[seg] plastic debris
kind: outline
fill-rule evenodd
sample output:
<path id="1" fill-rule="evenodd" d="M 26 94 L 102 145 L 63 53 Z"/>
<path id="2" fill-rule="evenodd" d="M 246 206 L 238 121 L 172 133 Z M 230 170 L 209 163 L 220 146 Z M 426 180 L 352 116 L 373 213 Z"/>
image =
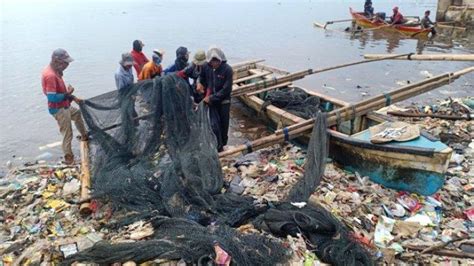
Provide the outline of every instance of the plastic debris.
<path id="1" fill-rule="evenodd" d="M 395 220 L 392 219 L 385 216 L 380 216 L 379 220 L 375 229 L 374 238 L 375 243 L 378 247 L 383 248 L 385 248 L 388 243 L 392 240 L 394 239 L 394 238 L 391 233 L 395 224 Z"/>
<path id="2" fill-rule="evenodd" d="M 214 245 L 214 249 L 216 256 L 215 261 L 216 265 L 221 266 L 229 266 L 231 262 L 232 258 L 231 257 L 225 250 L 220 247 L 218 242 L 215 242 Z"/>
<path id="3" fill-rule="evenodd" d="M 428 118 L 402 120 L 419 124 L 422 128 L 449 145 L 460 156 L 449 166 L 444 187 L 435 194 L 427 197 L 414 194 L 402 193 L 385 188 L 356 173 L 345 171 L 329 161 L 322 181 L 307 203 L 316 202 L 322 205 L 352 229 L 354 238 L 373 252 L 381 260 L 392 261 L 388 264 L 434 264 L 451 263 L 455 265 L 472 265 L 474 260 L 459 258 L 449 258 L 418 252 L 405 248 L 406 244 L 418 245 L 424 247 L 466 236 L 473 233 L 474 157 L 474 121 L 451 121 Z M 63 250 L 72 252 L 83 251 L 103 239 L 114 243 L 137 242 L 146 239 L 153 233 L 144 222 L 136 222 L 123 230 L 115 230 L 112 225 L 118 217 L 106 204 L 91 202 L 94 212 L 91 218 L 85 220 L 79 215 L 77 202 L 79 198 L 78 184 L 79 172 L 77 168 L 60 165 L 36 164 L 22 167 L 13 167 L 5 177 L 0 179 L 0 221 L 4 229 L 0 233 L 0 250 L 3 265 L 27 264 L 37 260 L 41 263 L 57 264 L 62 260 Z M 251 197 L 257 202 L 276 201 L 283 199 L 292 185 L 302 176 L 305 156 L 305 149 L 289 144 L 270 147 L 237 159 L 225 159 L 222 164 L 228 191 L 239 188 L 241 194 Z M 459 115 L 468 113 L 470 107 L 463 100 L 449 99 L 435 104 L 410 106 L 402 109 L 442 114 Z M 288 236 L 282 238 L 294 254 L 294 265 L 310 264 L 323 265 L 313 256 L 302 235 L 296 237 Z M 455 243 L 445 248 L 472 253 L 472 245 Z M 242 233 L 261 233 L 251 224 L 242 224 L 237 230 Z M 35 249 L 44 254 L 38 260 Z M 180 264 L 178 260 L 169 263 L 173 265 Z M 394 218 L 387 217 L 389 212 Z"/>

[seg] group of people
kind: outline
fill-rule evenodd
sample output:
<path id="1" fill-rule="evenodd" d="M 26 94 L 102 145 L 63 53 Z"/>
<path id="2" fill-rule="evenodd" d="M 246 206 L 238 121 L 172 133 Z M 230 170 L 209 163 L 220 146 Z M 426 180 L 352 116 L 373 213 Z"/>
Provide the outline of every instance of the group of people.
<path id="1" fill-rule="evenodd" d="M 206 51 L 200 50 L 194 53 L 193 59 L 189 62 L 190 53 L 186 47 L 179 47 L 176 51 L 176 58 L 173 64 L 163 70 L 161 63 L 165 53 L 161 50 L 153 50 L 150 61 L 142 51 L 144 46 L 143 42 L 139 40 L 134 40 L 131 51 L 122 54 L 119 66 L 115 73 L 115 82 L 117 90 L 125 90 L 134 84 L 134 76 L 132 66 L 135 70 L 137 79 L 142 80 L 152 79 L 164 75 L 176 75 L 184 79 L 189 86 L 190 94 L 196 104 L 202 102 L 208 105 L 212 128 L 218 143 L 218 151 L 223 151 L 224 146 L 227 145 L 230 115 L 230 103 L 233 80 L 233 71 L 227 60 L 223 51 L 215 46 Z M 66 50 L 60 48 L 53 51 L 50 62 L 43 71 L 41 77 L 43 92 L 47 98 L 49 112 L 56 120 L 63 138 L 62 146 L 65 164 L 74 164 L 74 157 L 71 145 L 73 137 L 72 126 L 73 121 L 81 136 L 80 140 L 88 140 L 88 134 L 79 109 L 71 106 L 71 102 L 81 103 L 81 99 L 73 95 L 75 89 L 70 85 L 66 86 L 62 74 L 73 60 Z"/>
<path id="2" fill-rule="evenodd" d="M 366 0 L 364 4 L 364 15 L 368 18 L 372 19 L 373 22 L 385 22 L 386 16 L 384 12 L 374 13 L 374 8 L 372 4 L 372 0 Z M 431 29 L 432 35 L 437 34 L 434 27 L 435 23 L 431 21 L 430 16 L 430 11 L 426 10 L 423 17 L 420 21 L 420 26 L 424 29 Z M 393 13 L 390 19 L 390 25 L 397 25 L 406 23 L 407 21 L 399 10 L 400 9 L 396 6 L 392 8 Z"/>

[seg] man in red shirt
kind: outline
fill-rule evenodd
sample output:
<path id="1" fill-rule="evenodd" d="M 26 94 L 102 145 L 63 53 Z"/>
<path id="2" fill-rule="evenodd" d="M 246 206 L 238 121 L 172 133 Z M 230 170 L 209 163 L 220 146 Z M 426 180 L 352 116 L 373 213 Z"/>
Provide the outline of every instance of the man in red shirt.
<path id="1" fill-rule="evenodd" d="M 63 76 L 63 72 L 73 60 L 69 55 L 66 50 L 59 48 L 53 52 L 50 64 L 42 71 L 42 84 L 43 92 L 47 97 L 49 113 L 56 119 L 61 133 L 63 137 L 62 147 L 64 155 L 65 161 L 68 164 L 74 164 L 74 157 L 71 146 L 73 135 L 71 121 L 74 121 L 76 127 L 80 133 L 82 140 L 87 140 L 87 133 L 80 111 L 70 105 L 73 100 L 78 104 L 81 100 L 72 95 L 74 88 L 70 85 L 66 86 L 62 77 Z"/>
<path id="2" fill-rule="evenodd" d="M 404 23 L 404 19 L 403 15 L 399 12 L 399 9 L 396 5 L 393 9 L 393 14 L 391 18 L 391 22 L 392 21 L 391 25 L 399 24 L 403 24 Z"/>
<path id="3" fill-rule="evenodd" d="M 142 51 L 142 50 L 144 46 L 143 42 L 139 40 L 135 40 L 133 43 L 133 48 L 131 52 L 134 61 L 134 65 L 133 65 L 136 71 L 137 75 L 137 77 L 139 77 L 144 65 L 149 61 L 148 59 Z"/>

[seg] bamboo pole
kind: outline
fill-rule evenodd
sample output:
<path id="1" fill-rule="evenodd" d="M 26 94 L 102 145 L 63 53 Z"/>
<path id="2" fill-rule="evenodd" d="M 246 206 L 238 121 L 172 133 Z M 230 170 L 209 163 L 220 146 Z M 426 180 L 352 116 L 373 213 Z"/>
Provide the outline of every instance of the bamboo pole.
<path id="1" fill-rule="evenodd" d="M 247 67 L 248 65 L 252 65 L 266 61 L 263 59 L 257 59 L 253 60 L 245 61 L 230 65 L 235 69 L 238 69 Z"/>
<path id="2" fill-rule="evenodd" d="M 81 185 L 80 197 L 80 201 L 84 201 L 80 206 L 80 214 L 84 216 L 89 216 L 92 212 L 90 207 L 90 203 L 85 200 L 90 198 L 90 179 L 89 156 L 89 150 L 88 141 L 81 141 L 80 147 L 81 155 L 81 173 L 80 177 Z"/>
<path id="3" fill-rule="evenodd" d="M 395 111 L 389 111 L 391 112 L 387 112 L 387 114 L 395 116 L 404 117 L 410 117 L 417 118 L 426 117 L 443 119 L 448 120 L 468 120 L 472 119 L 470 117 L 466 115 L 462 116 L 444 115 L 440 114 L 432 114 L 418 113 L 414 113 Z"/>
<path id="4" fill-rule="evenodd" d="M 373 62 L 375 62 L 390 59 L 401 56 L 406 56 L 409 54 L 405 54 L 401 55 L 395 55 L 390 57 L 378 59 L 363 60 L 344 64 L 338 65 L 316 70 L 311 69 L 303 70 L 279 77 L 273 79 L 267 80 L 263 80 L 258 82 L 245 85 L 239 87 L 233 90 L 233 95 L 236 96 L 242 95 L 253 91 L 265 88 L 269 86 L 277 85 L 282 83 L 289 82 L 301 79 L 309 75 L 320 73 L 341 68 L 351 66 Z"/>
<path id="5" fill-rule="evenodd" d="M 411 54 L 407 56 L 401 56 L 393 58 L 390 59 L 394 60 L 423 60 L 432 61 L 436 60 L 445 61 L 474 61 L 474 54 Z M 378 59 L 385 58 L 393 55 L 385 54 L 365 54 L 364 57 L 366 59 Z"/>
<path id="6" fill-rule="evenodd" d="M 354 105 L 356 109 L 364 106 L 368 106 L 376 104 L 384 104 L 386 101 L 386 97 L 391 97 L 392 99 L 397 92 L 409 91 L 414 88 L 417 88 L 423 85 L 438 81 L 444 78 L 449 78 L 450 74 L 446 73 L 437 76 L 404 86 L 388 93 L 375 96 L 360 102 Z M 341 118 L 350 119 L 347 117 L 350 117 L 352 108 L 353 107 L 350 106 L 335 110 L 329 113 L 331 115 L 336 114 L 337 112 L 341 114 Z M 305 125 L 312 125 L 313 121 L 307 119 L 306 122 L 301 122 Z M 281 131 L 277 131 L 277 133 L 281 133 Z M 289 129 L 290 129 L 294 126 L 290 126 Z"/>
<path id="7" fill-rule="evenodd" d="M 340 118 L 342 121 L 350 119 L 353 117 L 364 115 L 387 105 L 385 97 L 391 96 L 391 103 L 404 100 L 441 86 L 467 73 L 474 71 L 474 67 L 470 67 L 453 73 L 447 73 L 407 86 L 401 88 L 384 95 L 384 94 L 371 98 L 351 106 L 332 111 L 327 114 L 327 122 L 328 126 L 336 124 L 338 119 L 338 113 L 340 114 Z M 285 141 L 284 135 L 281 129 L 274 134 L 258 139 L 246 144 L 237 146 L 233 148 L 220 153 L 219 154 L 220 157 L 224 157 L 240 153 L 246 151 L 252 151 Z M 287 126 L 289 138 L 293 139 L 306 133 L 312 129 L 314 120 L 310 119 L 288 127 Z"/>
<path id="8" fill-rule="evenodd" d="M 453 26 L 448 25 L 444 25 L 436 24 L 436 28 L 450 30 L 450 29 L 452 30 L 456 30 L 462 32 L 466 31 L 466 27 L 460 27 L 452 25 Z"/>
<path id="9" fill-rule="evenodd" d="M 326 24 L 332 24 L 342 22 L 347 22 L 354 21 L 354 19 L 350 18 L 352 19 L 343 19 L 339 20 L 327 21 Z"/>

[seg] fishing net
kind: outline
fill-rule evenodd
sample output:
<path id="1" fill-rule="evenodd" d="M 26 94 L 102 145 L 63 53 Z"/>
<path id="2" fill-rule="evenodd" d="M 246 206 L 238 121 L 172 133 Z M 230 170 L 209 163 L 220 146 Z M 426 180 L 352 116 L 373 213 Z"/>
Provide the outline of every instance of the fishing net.
<path id="1" fill-rule="evenodd" d="M 301 88 L 293 87 L 289 88 L 285 88 L 277 90 L 269 91 L 263 98 L 265 102 L 262 106 L 262 111 L 269 105 L 273 105 L 277 107 L 285 110 L 299 117 L 307 119 L 314 117 L 320 110 L 320 98 L 309 94 Z"/>
<path id="2" fill-rule="evenodd" d="M 127 213 L 123 218 L 109 227 L 119 228 L 139 220 L 151 222 L 155 233 L 147 240 L 130 243 L 113 244 L 106 242 L 97 242 L 93 247 L 68 257 L 64 264 L 79 261 L 106 264 L 129 261 L 143 262 L 155 259 L 183 260 L 193 264 L 206 264 L 216 257 L 214 249 L 216 243 L 232 257 L 232 263 L 236 265 L 272 265 L 285 263 L 291 255 L 291 250 L 279 239 L 267 234 L 241 234 L 234 227 L 253 222 L 259 225 L 261 229 L 278 236 L 293 235 L 297 231 L 307 237 L 315 251 L 323 261 L 334 264 L 345 264 L 349 261 L 357 262 L 359 257 L 370 260 L 366 251 L 361 248 L 346 235 L 343 226 L 322 207 L 315 206 L 298 209 L 291 205 L 268 202 L 257 202 L 251 197 L 240 196 L 229 192 L 221 193 L 223 186 L 223 176 L 217 152 L 217 141 L 212 131 L 207 107 L 202 103 L 194 109 L 187 82 L 175 75 L 167 75 L 135 84 L 119 92 L 111 92 L 82 102 L 80 107 L 91 134 L 91 153 L 94 164 L 91 197 L 111 204 L 114 210 Z M 294 201 L 306 201 L 321 179 L 327 154 L 327 140 L 324 115 L 318 114 L 309 147 L 305 175 L 292 190 L 288 199 Z M 274 224 L 289 224 L 276 230 Z M 351 253 L 343 248 L 353 248 Z"/>

